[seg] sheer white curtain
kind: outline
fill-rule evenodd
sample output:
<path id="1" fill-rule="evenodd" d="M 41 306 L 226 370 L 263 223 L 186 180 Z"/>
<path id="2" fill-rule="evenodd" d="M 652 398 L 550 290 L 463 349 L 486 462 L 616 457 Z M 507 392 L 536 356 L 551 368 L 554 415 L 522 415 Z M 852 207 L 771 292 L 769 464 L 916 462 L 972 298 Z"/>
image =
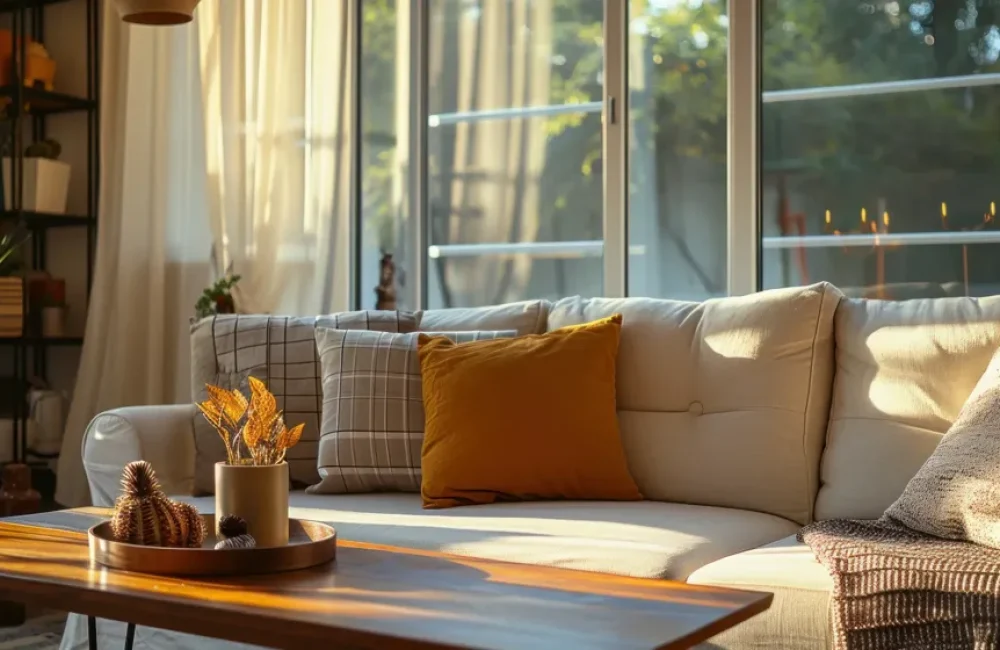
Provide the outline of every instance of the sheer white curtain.
<path id="1" fill-rule="evenodd" d="M 201 5 L 198 16 L 208 169 L 208 192 L 217 271 L 231 270 L 243 277 L 236 296 L 239 311 L 306 314 L 346 309 L 349 301 L 350 254 L 349 229 L 351 162 L 350 39 L 350 3 L 343 0 L 221 0 Z"/>
<path id="2" fill-rule="evenodd" d="M 241 312 L 313 314 L 349 308 L 351 149 L 349 3 L 342 0 L 220 0 L 200 4 L 194 25 L 166 29 L 123 25 L 113 10 L 104 17 L 102 112 L 102 177 L 99 238 L 84 349 L 59 464 L 57 500 L 67 506 L 89 502 L 81 456 L 82 436 L 90 419 L 102 411 L 121 406 L 190 402 L 188 323 L 200 291 L 227 269 L 244 277 L 236 303 Z"/>
<path id="3" fill-rule="evenodd" d="M 81 440 L 87 424 L 96 413 L 120 406 L 177 402 L 189 399 L 187 324 L 193 301 L 210 277 L 207 261 L 210 247 L 204 186 L 205 167 L 197 70 L 198 53 L 193 31 L 127 27 L 120 22 L 116 11 L 106 11 L 103 22 L 101 116 L 102 166 L 98 236 L 93 289 L 88 310 L 85 341 L 59 462 L 56 500 L 69 507 L 90 502 L 81 456 Z M 201 254 L 190 250 L 192 241 L 200 242 Z M 185 257 L 201 263 L 177 263 Z"/>
<path id="4" fill-rule="evenodd" d="M 461 122 L 451 128 L 436 129 L 430 137 L 432 155 L 442 152 L 430 171 L 437 193 L 432 189 L 432 239 L 434 243 L 471 243 L 539 240 L 541 179 L 546 162 L 548 137 L 545 118 Z M 432 29 L 441 34 L 431 41 L 430 67 L 432 111 L 439 102 L 445 112 L 465 113 L 486 110 L 550 105 L 553 31 L 556 11 L 551 0 L 514 0 L 510 2 L 479 2 L 475 11 L 463 11 L 460 2 L 433 2 Z M 433 268 L 442 289 L 441 307 L 499 303 L 523 298 L 532 278 L 532 258 L 517 255 L 511 259 L 483 257 L 437 259 Z M 580 161 L 567 161 L 567 165 L 579 165 Z"/>

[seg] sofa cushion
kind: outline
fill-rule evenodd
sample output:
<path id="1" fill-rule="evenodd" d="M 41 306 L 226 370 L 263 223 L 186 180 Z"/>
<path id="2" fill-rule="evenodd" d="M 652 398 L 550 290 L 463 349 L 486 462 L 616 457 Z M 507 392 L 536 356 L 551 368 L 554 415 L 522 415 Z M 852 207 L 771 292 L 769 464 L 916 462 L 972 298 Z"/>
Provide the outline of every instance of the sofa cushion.
<path id="1" fill-rule="evenodd" d="M 549 302 L 542 300 L 532 300 L 486 307 L 437 309 L 418 312 L 421 331 L 463 331 L 516 330 L 519 335 L 542 333 L 546 331 L 546 323 L 550 307 Z"/>
<path id="2" fill-rule="evenodd" d="M 393 332 L 412 332 L 418 328 L 419 320 L 416 314 L 408 312 L 391 312 L 362 311 L 341 313 L 325 316 L 301 317 L 258 315 L 222 315 L 204 319 L 193 325 L 191 331 L 192 377 L 193 401 L 200 402 L 206 399 L 205 384 L 214 384 L 226 389 L 242 388 L 250 374 L 264 381 L 275 396 L 289 426 L 305 423 L 301 440 L 287 455 L 292 482 L 305 486 L 318 482 L 317 463 L 321 401 L 320 374 L 314 331 L 317 325 L 335 329 L 359 329 Z M 212 493 L 214 489 L 214 464 L 226 458 L 225 448 L 217 432 L 203 417 L 195 419 L 195 489 L 197 493 Z"/>
<path id="3" fill-rule="evenodd" d="M 704 648 L 764 648 L 786 650 L 826 650 L 832 646 L 832 629 L 829 606 L 833 583 L 827 571 L 816 559 L 810 548 L 791 536 L 760 547 L 721 559 L 694 571 L 688 579 L 688 583 L 769 592 L 775 594 L 771 607 L 765 612 L 715 637 Z"/>
<path id="4" fill-rule="evenodd" d="M 326 494 L 386 491 L 421 492 L 421 451 L 424 438 L 424 410 L 420 363 L 418 357 L 418 333 L 403 334 L 382 332 L 332 329 L 317 326 L 316 343 L 322 371 L 322 414 L 318 458 L 319 483 L 308 488 L 309 492 Z M 513 330 L 497 332 L 435 332 L 435 337 L 464 342 L 516 336 Z"/>
<path id="5" fill-rule="evenodd" d="M 617 368 L 617 399 L 622 438 L 631 470 L 642 493 L 649 499 L 742 508 L 777 514 L 802 524 L 810 520 L 818 482 L 818 470 L 828 414 L 833 358 L 833 315 L 841 294 L 831 285 L 823 283 L 808 287 L 767 291 L 748 296 L 711 300 L 701 303 L 646 299 L 567 298 L 554 304 L 549 319 L 549 329 L 593 320 L 618 312 L 624 316 Z"/>
<path id="6" fill-rule="evenodd" d="M 835 317 L 836 369 L 827 442 L 821 465 L 822 486 L 816 504 L 817 519 L 838 518 L 876 519 L 893 503 L 933 451 L 958 414 L 1000 344 L 1000 297 L 982 298 L 944 298 L 897 302 L 844 299 Z"/>
<path id="7" fill-rule="evenodd" d="M 473 557 L 595 571 L 638 577 L 683 579 L 699 567 L 723 557 L 779 539 L 795 532 L 798 527 L 785 519 L 761 513 L 731 509 L 652 502 L 540 502 L 494 504 L 443 510 L 422 510 L 420 495 L 399 493 L 348 495 L 315 495 L 295 491 L 290 496 L 291 516 L 333 523 L 340 539 L 432 550 Z M 187 498 L 203 512 L 214 511 L 214 500 L 206 498 Z"/>
<path id="8" fill-rule="evenodd" d="M 509 501 L 565 499 L 572 500 L 639 500 L 643 498 L 628 470 L 617 422 L 615 388 L 616 361 L 622 316 L 616 316 L 546 334 L 459 344 L 439 336 L 420 334 L 419 353 L 426 426 L 421 458 L 423 503 L 425 508 L 442 508 Z"/>
<path id="9" fill-rule="evenodd" d="M 885 516 L 912 529 L 937 537 L 968 542 L 1000 549 L 1000 517 L 996 505 L 1000 500 L 1000 477 L 997 460 L 1000 456 L 1000 351 L 998 351 L 952 425 L 934 452 L 909 483 L 898 500 L 887 509 Z"/>

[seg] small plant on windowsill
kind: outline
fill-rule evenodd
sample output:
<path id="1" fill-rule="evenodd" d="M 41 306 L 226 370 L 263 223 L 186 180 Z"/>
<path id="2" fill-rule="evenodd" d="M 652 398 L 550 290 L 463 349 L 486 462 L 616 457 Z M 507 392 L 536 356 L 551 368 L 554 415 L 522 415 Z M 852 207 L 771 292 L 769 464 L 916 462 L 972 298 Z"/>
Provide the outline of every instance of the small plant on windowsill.
<path id="1" fill-rule="evenodd" d="M 194 321 L 219 314 L 230 314 L 235 313 L 235 304 L 232 294 L 232 289 L 241 279 L 241 275 L 228 275 L 219 279 L 211 286 L 205 289 L 195 306 L 195 314 Z"/>

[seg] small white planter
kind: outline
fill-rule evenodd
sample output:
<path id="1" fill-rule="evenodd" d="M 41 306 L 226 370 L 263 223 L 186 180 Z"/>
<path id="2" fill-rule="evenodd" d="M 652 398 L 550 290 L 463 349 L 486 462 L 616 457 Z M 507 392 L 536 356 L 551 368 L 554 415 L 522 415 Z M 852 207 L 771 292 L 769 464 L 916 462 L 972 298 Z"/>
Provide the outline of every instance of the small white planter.
<path id="1" fill-rule="evenodd" d="M 64 214 L 66 210 L 71 167 L 68 163 L 44 158 L 25 158 L 23 168 L 24 172 L 23 183 L 23 200 L 22 209 L 30 211 L 58 214 Z M 13 194 L 11 184 L 12 158 L 3 158 L 4 209 L 11 210 L 13 206 Z"/>

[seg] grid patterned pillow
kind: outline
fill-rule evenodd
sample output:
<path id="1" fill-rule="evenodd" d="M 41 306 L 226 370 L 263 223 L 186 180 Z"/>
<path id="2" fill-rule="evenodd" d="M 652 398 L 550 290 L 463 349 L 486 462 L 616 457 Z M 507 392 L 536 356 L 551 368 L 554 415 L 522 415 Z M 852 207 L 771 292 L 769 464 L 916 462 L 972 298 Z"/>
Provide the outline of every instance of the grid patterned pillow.
<path id="1" fill-rule="evenodd" d="M 193 399 L 199 401 L 206 399 L 205 383 L 209 383 L 229 389 L 245 388 L 248 375 L 264 380 L 274 394 L 289 426 L 306 423 L 300 443 L 287 453 L 292 484 L 311 485 L 319 480 L 316 470 L 321 406 L 320 369 L 314 333 L 317 327 L 346 330 L 367 329 L 388 332 L 412 332 L 419 327 L 418 315 L 408 312 L 357 311 L 316 317 L 300 317 L 257 315 L 222 315 L 202 320 L 192 327 L 192 375 Z M 198 493 L 212 493 L 214 489 L 214 464 L 225 459 L 225 449 L 217 434 L 204 418 L 197 416 L 195 422 L 196 459 L 195 488 Z"/>
<path id="2" fill-rule="evenodd" d="M 340 331 L 317 327 L 316 340 L 322 371 L 323 404 L 318 456 L 320 483 L 309 488 L 308 492 L 324 494 L 397 491 L 419 493 L 421 485 L 420 466 L 424 427 L 424 415 L 420 365 L 418 355 L 418 334 L 396 334 L 366 331 Z M 433 334 L 459 343 L 516 336 L 516 330 L 489 332 L 446 332 Z"/>

